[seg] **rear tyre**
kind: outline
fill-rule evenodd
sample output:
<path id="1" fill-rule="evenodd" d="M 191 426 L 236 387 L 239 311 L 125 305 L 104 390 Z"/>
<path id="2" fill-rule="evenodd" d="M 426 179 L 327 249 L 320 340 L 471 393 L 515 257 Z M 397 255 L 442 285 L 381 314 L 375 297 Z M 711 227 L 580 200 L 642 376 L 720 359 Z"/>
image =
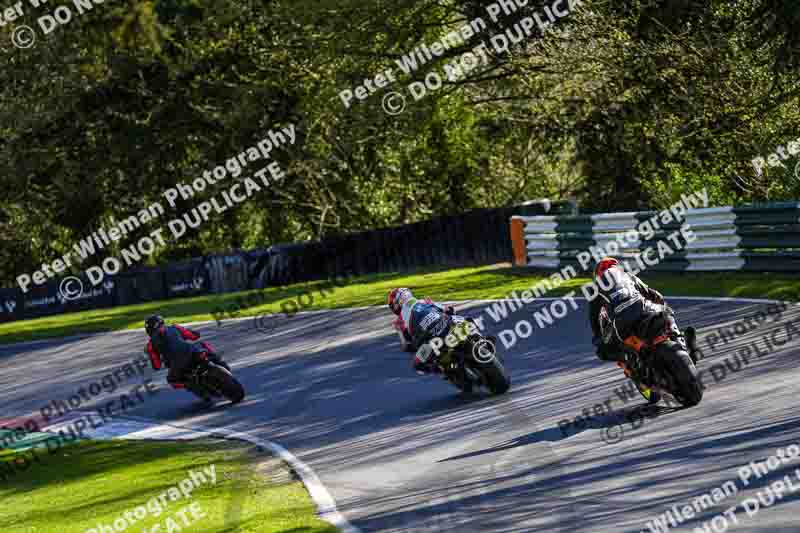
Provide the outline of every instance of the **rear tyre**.
<path id="1" fill-rule="evenodd" d="M 689 407 L 699 404 L 703 396 L 703 389 L 699 379 L 697 370 L 688 353 L 682 349 L 678 343 L 670 341 L 659 345 L 657 355 L 665 372 L 669 375 L 672 386 L 671 392 L 682 405 Z"/>
<path id="2" fill-rule="evenodd" d="M 509 390 L 511 382 L 507 372 L 499 358 L 495 356 L 490 362 L 481 365 L 480 370 L 486 380 L 487 387 L 493 395 L 497 395 L 505 393 Z"/>
<path id="3" fill-rule="evenodd" d="M 233 376 L 230 372 L 221 367 L 213 366 L 209 370 L 208 375 L 208 379 L 213 380 L 222 394 L 224 396 L 234 404 L 242 401 L 245 396 L 245 391 L 243 386 Z"/>

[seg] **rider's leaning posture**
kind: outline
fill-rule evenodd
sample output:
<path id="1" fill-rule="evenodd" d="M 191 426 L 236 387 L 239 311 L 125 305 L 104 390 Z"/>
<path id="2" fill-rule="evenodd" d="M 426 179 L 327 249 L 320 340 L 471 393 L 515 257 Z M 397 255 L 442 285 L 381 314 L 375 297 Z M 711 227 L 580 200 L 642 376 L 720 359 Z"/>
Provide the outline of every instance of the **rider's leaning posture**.
<path id="1" fill-rule="evenodd" d="M 693 362 L 697 362 L 695 329 L 687 326 L 685 339 L 678 327 L 671 311 L 665 304 L 663 296 L 657 291 L 649 287 L 636 276 L 625 272 L 617 259 L 606 257 L 596 264 L 595 275 L 599 295 L 590 302 L 589 313 L 593 336 L 592 342 L 597 348 L 597 355 L 600 359 L 625 363 L 624 340 L 631 335 L 638 335 L 649 330 L 655 320 L 665 320 L 665 327 L 673 333 L 669 336 L 684 348 L 690 356 Z M 601 312 L 603 320 L 607 322 L 607 328 L 601 328 Z"/>
<path id="2" fill-rule="evenodd" d="M 434 337 L 445 338 L 449 331 L 451 322 L 450 317 L 453 313 L 453 307 L 445 307 L 428 299 L 422 300 L 416 299 L 410 289 L 404 288 L 393 289 L 389 296 L 389 306 L 404 324 L 407 332 L 409 342 L 413 347 L 418 348 L 431 341 Z M 414 360 L 414 367 L 418 372 L 427 373 L 435 369 L 432 353 L 426 352 L 426 359 L 422 360 L 418 350 Z"/>
<path id="3" fill-rule="evenodd" d="M 199 340 L 200 334 L 177 324 L 166 326 L 162 317 L 155 314 L 145 320 L 145 330 L 150 338 L 145 350 L 149 356 L 153 370 L 160 370 L 164 364 L 169 369 L 167 381 L 172 387 L 178 389 L 185 388 L 207 401 L 211 399 L 207 392 L 194 389 L 191 385 L 185 382 L 185 375 L 200 359 L 210 360 L 229 369 L 228 365 L 221 360 L 208 343 Z"/>
<path id="4" fill-rule="evenodd" d="M 412 299 L 420 306 L 413 315 L 418 318 L 431 312 L 451 316 L 455 312 L 453 306 L 445 306 L 434 302 L 430 299 L 418 300 L 414 297 L 410 289 L 404 288 L 397 288 L 389 292 L 388 299 L 388 305 L 390 309 L 397 317 L 393 324 L 397 330 L 401 332 L 403 350 L 410 352 L 416 352 L 422 343 L 420 340 L 426 336 L 420 332 L 420 327 L 415 328 L 413 323 L 409 321 L 412 314 L 410 311 L 405 318 L 401 313 L 404 302 L 408 302 Z M 412 335 L 412 331 L 417 331 L 416 335 Z"/>

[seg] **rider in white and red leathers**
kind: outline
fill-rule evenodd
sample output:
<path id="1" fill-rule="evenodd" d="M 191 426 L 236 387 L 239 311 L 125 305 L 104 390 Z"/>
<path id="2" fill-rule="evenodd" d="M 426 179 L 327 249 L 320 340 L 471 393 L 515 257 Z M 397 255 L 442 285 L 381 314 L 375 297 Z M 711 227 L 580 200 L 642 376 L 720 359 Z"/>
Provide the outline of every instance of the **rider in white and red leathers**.
<path id="1" fill-rule="evenodd" d="M 452 306 L 445 306 L 436 303 L 429 299 L 418 300 L 408 288 L 399 288 L 393 290 L 389 293 L 388 302 L 390 308 L 398 317 L 395 322 L 395 327 L 402 331 L 406 342 L 404 348 L 408 351 L 416 351 L 422 345 L 428 342 L 434 337 L 444 338 L 448 332 L 454 310 Z M 429 365 L 416 361 L 415 368 L 422 371 L 430 371 Z"/>

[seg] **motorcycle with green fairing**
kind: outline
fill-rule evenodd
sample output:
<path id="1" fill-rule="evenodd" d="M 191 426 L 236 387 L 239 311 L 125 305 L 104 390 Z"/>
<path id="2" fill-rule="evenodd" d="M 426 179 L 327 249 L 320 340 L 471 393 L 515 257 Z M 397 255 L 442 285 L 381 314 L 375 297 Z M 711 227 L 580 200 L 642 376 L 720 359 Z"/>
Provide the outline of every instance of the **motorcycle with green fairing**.
<path id="1" fill-rule="evenodd" d="M 447 335 L 434 338 L 420 346 L 415 355 L 415 363 L 427 366 L 450 382 L 464 394 L 470 394 L 477 389 L 484 388 L 494 395 L 504 394 L 509 390 L 511 382 L 510 377 L 497 350 L 496 341 L 493 337 L 484 336 L 472 320 L 456 315 L 449 316 L 450 322 Z"/>

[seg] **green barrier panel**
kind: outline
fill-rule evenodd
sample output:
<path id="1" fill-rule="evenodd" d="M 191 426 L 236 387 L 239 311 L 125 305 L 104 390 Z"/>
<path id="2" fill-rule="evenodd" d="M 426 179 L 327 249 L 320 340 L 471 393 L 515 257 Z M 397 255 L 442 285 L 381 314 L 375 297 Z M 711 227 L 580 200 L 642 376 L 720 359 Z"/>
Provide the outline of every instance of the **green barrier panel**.
<path id="1" fill-rule="evenodd" d="M 741 255 L 745 260 L 745 264 L 742 268 L 742 270 L 763 272 L 768 271 L 795 272 L 800 270 L 800 252 L 786 252 L 778 251 L 776 252 L 745 252 Z"/>
<path id="2" fill-rule="evenodd" d="M 791 233 L 782 231 L 777 229 L 773 229 L 766 231 L 744 231 L 737 229 L 737 233 L 741 236 L 741 241 L 738 246 L 743 249 L 781 249 L 800 248 L 800 232 Z"/>
<path id="3" fill-rule="evenodd" d="M 736 218 L 735 223 L 737 227 L 756 226 L 769 226 L 789 224 L 797 224 L 800 217 L 800 211 L 786 212 L 770 212 L 764 211 L 762 212 L 749 212 L 745 214 L 736 213 Z"/>
<path id="4" fill-rule="evenodd" d="M 696 226 L 695 233 L 701 241 L 689 252 L 682 236 L 678 238 L 680 245 L 674 244 L 667 236 L 679 231 L 687 219 L 682 216 L 663 225 L 660 212 L 648 211 L 633 213 L 620 213 L 616 216 L 595 218 L 591 215 L 573 216 L 558 216 L 554 219 L 558 256 L 553 258 L 560 266 L 577 265 L 576 256 L 581 252 L 600 247 L 599 242 L 607 242 L 606 238 L 598 239 L 601 232 L 605 236 L 630 223 L 632 218 L 637 224 L 637 229 L 645 222 L 650 221 L 655 234 L 648 238 L 640 232 L 640 250 L 651 248 L 658 250 L 658 245 L 663 242 L 674 252 L 658 264 L 647 269 L 677 272 L 692 269 L 709 270 L 800 271 L 800 201 L 692 210 L 689 220 Z M 731 223 L 735 228 L 735 237 L 731 230 Z"/>
<path id="5" fill-rule="evenodd" d="M 563 268 L 569 265 L 578 270 L 581 268 L 575 258 L 578 253 L 589 250 L 590 247 L 596 246 L 593 233 L 593 221 L 590 215 L 577 216 L 562 216 L 556 217 L 556 227 L 559 256 L 559 268 Z"/>

